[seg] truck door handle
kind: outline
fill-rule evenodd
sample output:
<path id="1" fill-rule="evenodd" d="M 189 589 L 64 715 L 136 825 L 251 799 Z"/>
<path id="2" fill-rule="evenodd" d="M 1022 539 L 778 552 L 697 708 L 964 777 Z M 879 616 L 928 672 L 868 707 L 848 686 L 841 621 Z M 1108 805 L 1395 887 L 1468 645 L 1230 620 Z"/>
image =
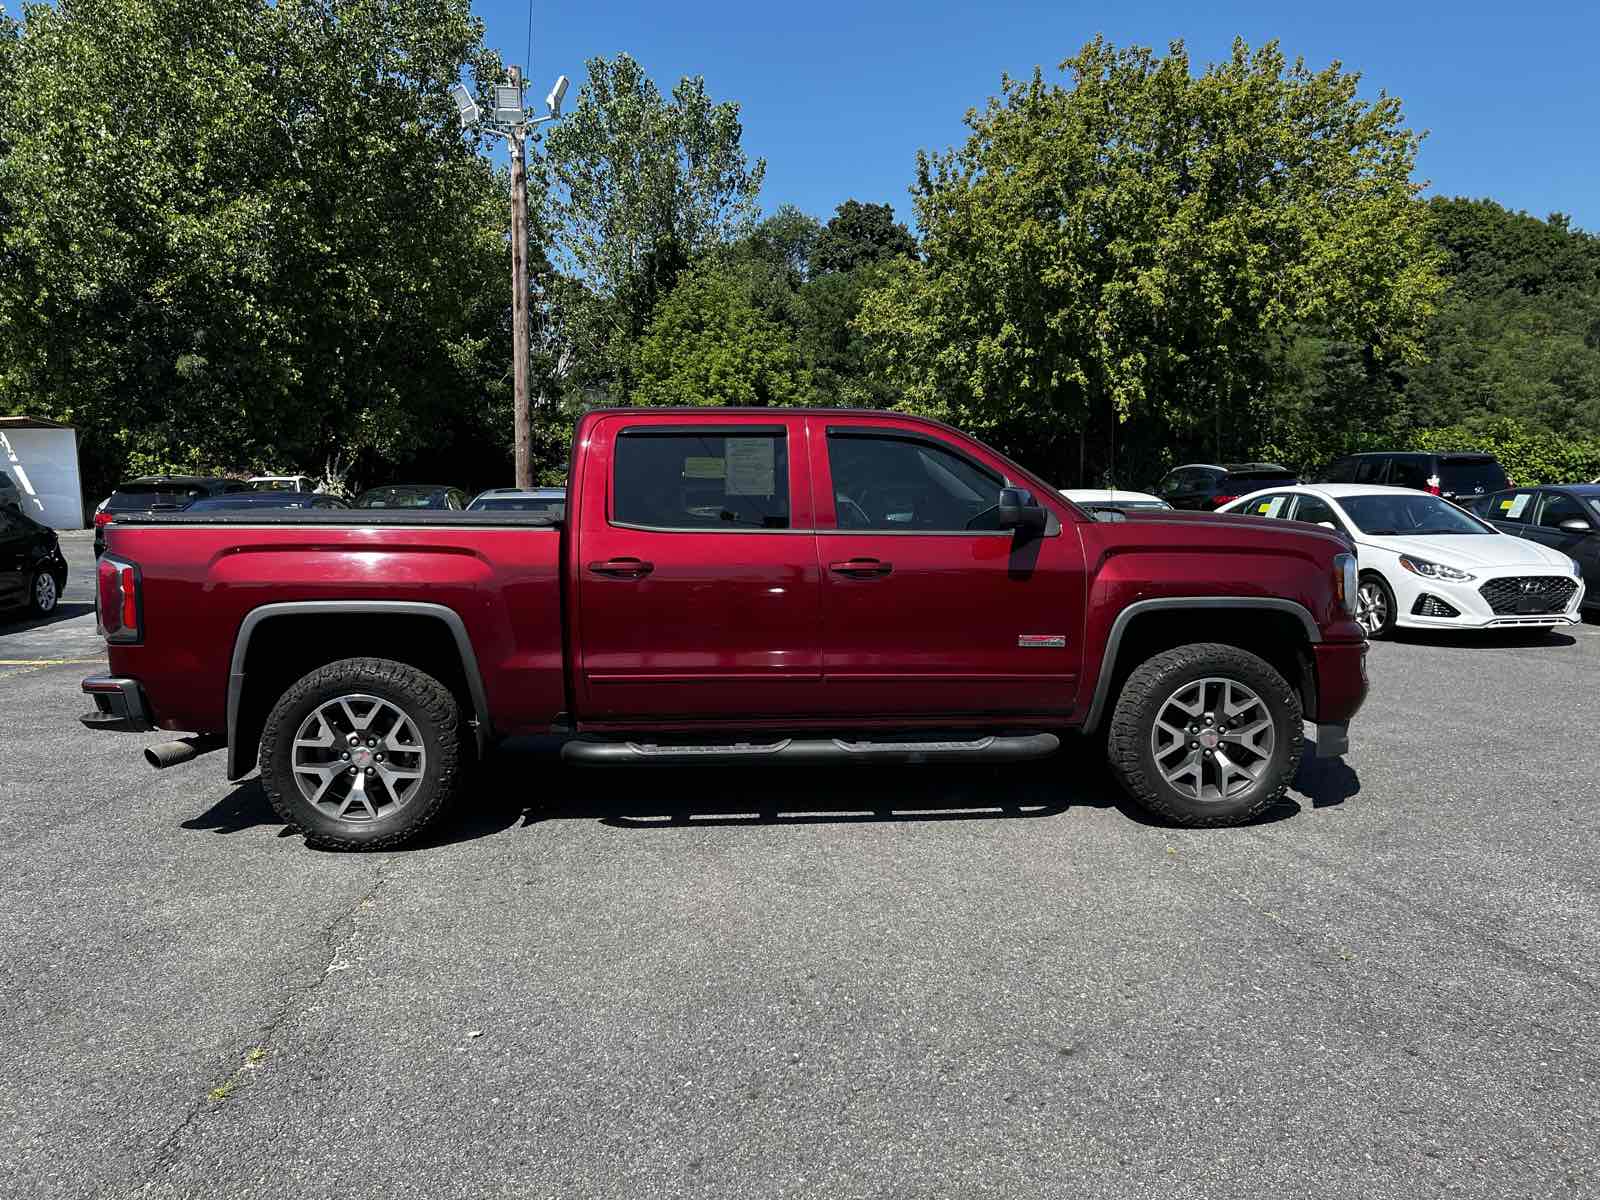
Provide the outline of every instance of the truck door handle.
<path id="1" fill-rule="evenodd" d="M 588 570 L 595 574 L 618 579 L 639 579 L 648 575 L 654 570 L 654 563 L 631 557 L 621 557 L 588 563 Z"/>
<path id="2" fill-rule="evenodd" d="M 846 577 L 866 579 L 888 576 L 892 571 L 892 564 L 875 558 L 859 557 L 848 560 L 830 563 L 830 571 Z"/>

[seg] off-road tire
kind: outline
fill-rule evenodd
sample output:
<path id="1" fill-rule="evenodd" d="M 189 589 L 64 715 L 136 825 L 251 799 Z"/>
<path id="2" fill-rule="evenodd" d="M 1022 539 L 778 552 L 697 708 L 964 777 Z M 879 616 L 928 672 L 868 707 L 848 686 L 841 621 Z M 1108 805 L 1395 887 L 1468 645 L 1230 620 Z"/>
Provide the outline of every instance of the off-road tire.
<path id="1" fill-rule="evenodd" d="M 380 658 L 350 658 L 329 663 L 304 676 L 283 693 L 267 717 L 260 741 L 259 765 L 269 803 L 292 831 L 301 832 L 311 847 L 335 850 L 382 850 L 396 848 L 414 840 L 438 819 L 459 789 L 463 765 L 464 718 L 456 697 L 437 679 L 407 664 Z M 378 697 L 395 703 L 415 721 L 427 753 L 425 772 L 416 794 L 394 813 L 357 825 L 319 811 L 302 794 L 291 770 L 292 747 L 297 730 L 315 708 L 335 697 L 357 693 Z"/>
<path id="2" fill-rule="evenodd" d="M 1155 655 L 1135 669 L 1123 685 L 1112 716 L 1107 741 L 1108 757 L 1114 774 L 1131 797 L 1150 812 L 1174 824 L 1193 828 L 1237 825 L 1251 821 L 1280 800 L 1298 768 L 1304 748 L 1302 704 L 1296 692 L 1277 670 L 1258 656 L 1231 645 L 1203 643 L 1184 646 Z M 1274 723 L 1275 745 L 1259 780 L 1238 795 L 1215 801 L 1200 801 L 1187 796 L 1167 782 L 1157 764 L 1151 744 L 1152 728 L 1166 699 L 1186 683 L 1209 677 L 1232 679 L 1248 687 L 1260 697 Z"/>

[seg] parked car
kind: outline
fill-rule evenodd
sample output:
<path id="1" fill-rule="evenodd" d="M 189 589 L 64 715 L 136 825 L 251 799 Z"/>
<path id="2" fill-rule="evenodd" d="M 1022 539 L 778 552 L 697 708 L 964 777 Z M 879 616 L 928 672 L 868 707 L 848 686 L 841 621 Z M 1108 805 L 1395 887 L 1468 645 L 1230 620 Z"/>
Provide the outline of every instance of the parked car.
<path id="1" fill-rule="evenodd" d="M 266 511 L 282 509 L 349 510 L 352 506 L 342 498 L 322 493 L 282 490 L 227 493 L 198 498 L 183 508 L 182 512 L 247 511 Z"/>
<path id="2" fill-rule="evenodd" d="M 1363 484 L 1414 489 L 1462 503 L 1481 495 L 1498 491 L 1510 486 L 1506 472 L 1491 453 L 1461 451 L 1439 453 L 1417 452 L 1366 452 L 1348 455 L 1334 461 L 1323 474 L 1321 482 Z"/>
<path id="3" fill-rule="evenodd" d="M 1147 493 L 1121 489 L 1062 489 L 1061 494 L 1079 507 L 1091 512 L 1104 511 L 1160 510 L 1170 510 L 1172 506 L 1158 496 Z"/>
<path id="4" fill-rule="evenodd" d="M 1114 523 L 1090 519 L 1023 467 L 945 425 L 902 413 L 789 409 L 594 410 L 577 422 L 566 521 L 528 512 L 278 512 L 242 527 L 222 513 L 156 514 L 113 525 L 97 579 L 111 672 L 85 681 L 91 727 L 196 731 L 199 739 L 149 748 L 158 765 L 225 743 L 230 779 L 260 767 L 271 804 L 315 843 L 344 848 L 395 846 L 419 834 L 455 794 L 469 758 L 500 736 L 568 731 L 562 754 L 575 764 L 1007 762 L 1049 755 L 1069 732 L 1106 730 L 1113 770 L 1133 797 L 1170 820 L 1200 827 L 1247 820 L 1280 797 L 1302 752 L 1302 716 L 1316 723 L 1319 754 L 1340 754 L 1367 689 L 1354 554 L 1326 530 L 1193 514 L 1135 512 Z"/>
<path id="5" fill-rule="evenodd" d="M 566 504 L 566 489 L 562 487 L 542 487 L 529 489 L 507 488 L 490 489 L 476 496 L 467 507 L 467 511 L 475 512 L 494 511 L 514 511 L 544 513 L 560 518 L 564 516 Z"/>
<path id="6" fill-rule="evenodd" d="M 20 508 L 21 504 L 21 493 L 8 471 L 0 470 L 0 509 L 11 507 Z"/>
<path id="7" fill-rule="evenodd" d="M 1387 637 L 1397 626 L 1440 629 L 1542 628 L 1578 623 L 1586 589 L 1573 561 L 1557 550 L 1508 535 L 1447 500 L 1410 489 L 1346 484 L 1320 484 L 1261 492 L 1226 505 L 1224 512 L 1328 525 L 1346 532 L 1355 545 L 1360 575 L 1357 618 L 1371 638 Z"/>
<path id="8" fill-rule="evenodd" d="M 247 482 L 252 489 L 268 491 L 315 492 L 315 481 L 304 475 L 264 475 L 251 477 Z"/>
<path id="9" fill-rule="evenodd" d="M 1208 511 L 1216 509 L 1246 494 L 1263 488 L 1298 484 L 1299 480 L 1295 473 L 1280 465 L 1268 463 L 1238 463 L 1229 465 L 1187 464 L 1174 468 L 1157 485 L 1156 492 L 1174 508 Z"/>
<path id="10" fill-rule="evenodd" d="M 249 484 L 241 480 L 187 476 L 144 476 L 121 484 L 97 508 L 94 515 L 94 551 L 97 556 L 102 553 L 105 545 L 104 527 L 113 520 L 128 515 L 179 509 L 204 496 L 249 491 Z"/>
<path id="11" fill-rule="evenodd" d="M 1473 510 L 1503 532 L 1537 542 L 1565 554 L 1577 563 L 1585 585 L 1584 608 L 1600 612 L 1600 484 L 1538 486 L 1495 493 L 1474 503 Z"/>
<path id="12" fill-rule="evenodd" d="M 461 490 L 443 485 L 401 484 L 371 488 L 361 493 L 352 506 L 359 509 L 459 510 L 466 508 L 466 497 Z"/>
<path id="13" fill-rule="evenodd" d="M 33 615 L 44 616 L 55 610 L 66 583 L 69 568 L 61 552 L 57 532 L 32 519 L 18 507 L 0 506 L 0 609 L 26 607 Z"/>

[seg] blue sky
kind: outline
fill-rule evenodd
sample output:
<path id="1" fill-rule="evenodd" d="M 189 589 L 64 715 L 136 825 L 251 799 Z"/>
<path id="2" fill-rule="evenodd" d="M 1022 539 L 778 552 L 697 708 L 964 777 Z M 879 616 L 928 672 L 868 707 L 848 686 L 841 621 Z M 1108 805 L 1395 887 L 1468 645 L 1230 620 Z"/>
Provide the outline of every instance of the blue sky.
<path id="1" fill-rule="evenodd" d="M 1120 0 L 1114 3 L 918 0 L 815 0 L 807 5 L 714 1 L 667 4 L 656 0 L 535 0 L 530 79 L 539 94 L 563 70 L 579 85 L 585 58 L 628 50 L 666 90 L 683 74 L 703 74 L 713 97 L 741 102 L 747 151 L 769 161 L 762 201 L 769 210 L 786 201 L 825 218 L 846 198 L 889 203 L 907 220 L 915 151 L 960 141 L 964 112 L 997 91 L 1002 71 L 1021 76 L 1041 64 L 1053 78 L 1056 64 L 1099 31 L 1116 44 L 1164 45 L 1182 36 L 1197 63 L 1223 57 L 1236 34 L 1254 45 L 1277 36 L 1287 53 L 1320 68 L 1335 58 L 1361 73 L 1367 95 L 1381 88 L 1403 99 L 1409 125 L 1429 131 L 1417 173 L 1436 193 L 1485 197 L 1541 217 L 1562 210 L 1587 230 L 1600 232 L 1600 76 L 1593 58 L 1600 35 L 1600 5 L 1584 0 L 1516 7 L 1435 0 L 1346 1 L 1341 3 Z M 528 0 L 475 0 L 491 41 L 512 62 L 524 62 Z"/>

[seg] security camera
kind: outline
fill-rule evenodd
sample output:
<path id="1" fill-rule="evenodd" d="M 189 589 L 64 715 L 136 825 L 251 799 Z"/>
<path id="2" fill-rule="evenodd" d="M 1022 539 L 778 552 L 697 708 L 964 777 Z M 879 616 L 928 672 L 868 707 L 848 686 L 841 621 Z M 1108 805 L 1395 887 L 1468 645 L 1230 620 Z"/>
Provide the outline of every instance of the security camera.
<path id="1" fill-rule="evenodd" d="M 546 98 L 547 108 L 552 116 L 559 116 L 564 98 L 569 86 L 569 78 L 563 74 L 559 76 Z"/>

